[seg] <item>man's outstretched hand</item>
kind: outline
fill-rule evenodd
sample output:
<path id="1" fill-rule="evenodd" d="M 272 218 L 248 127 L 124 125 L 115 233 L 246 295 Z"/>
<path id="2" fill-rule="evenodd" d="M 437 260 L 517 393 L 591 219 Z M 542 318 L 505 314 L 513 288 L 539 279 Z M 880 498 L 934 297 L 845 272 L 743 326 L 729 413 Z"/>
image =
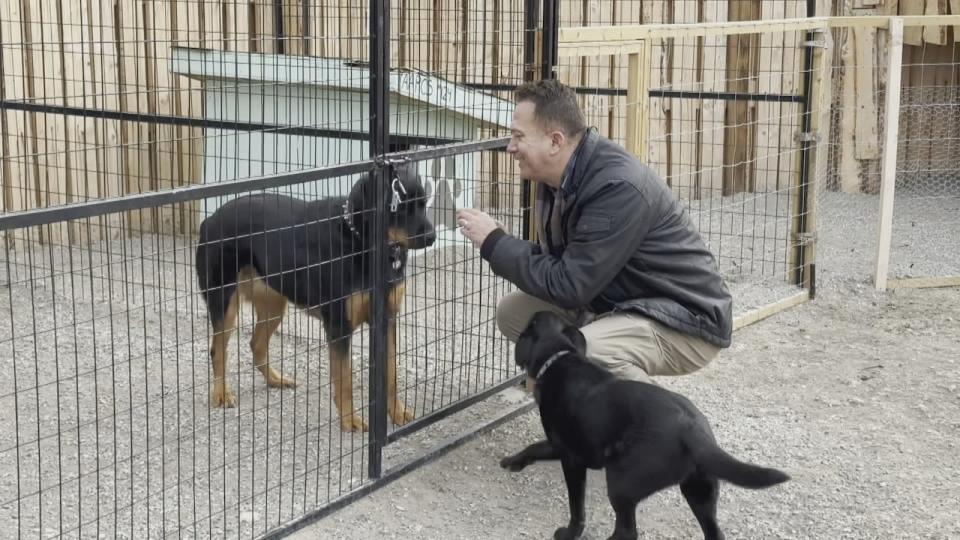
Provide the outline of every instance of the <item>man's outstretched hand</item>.
<path id="1" fill-rule="evenodd" d="M 461 229 L 461 233 L 473 242 L 475 247 L 479 249 L 490 233 L 499 228 L 499 224 L 489 215 L 482 211 L 470 208 L 458 209 L 457 216 L 457 222 Z"/>

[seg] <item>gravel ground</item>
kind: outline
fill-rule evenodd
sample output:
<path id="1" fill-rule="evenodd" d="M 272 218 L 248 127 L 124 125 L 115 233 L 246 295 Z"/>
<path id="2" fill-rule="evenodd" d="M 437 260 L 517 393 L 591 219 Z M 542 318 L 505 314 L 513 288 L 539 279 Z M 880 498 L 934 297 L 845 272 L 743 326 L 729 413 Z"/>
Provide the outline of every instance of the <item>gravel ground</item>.
<path id="1" fill-rule="evenodd" d="M 788 470 L 794 480 L 762 492 L 723 486 L 718 516 L 728 538 L 851 539 L 960 537 L 960 488 L 955 480 L 960 472 L 960 358 L 956 355 L 959 345 L 960 291 L 953 289 L 903 290 L 882 295 L 855 281 L 828 280 L 817 299 L 737 332 L 734 345 L 705 370 L 684 378 L 661 378 L 659 382 L 690 397 L 711 420 L 721 445 L 740 458 Z M 508 473 L 497 466 L 498 459 L 541 437 L 538 415 L 534 410 L 293 535 L 294 540 L 333 538 L 346 540 L 375 538 L 498 539 L 546 538 L 567 519 L 565 491 L 559 464 L 537 464 L 520 473 Z M 642 538 L 697 538 L 700 530 L 676 488 L 652 496 L 637 509 Z M 592 471 L 588 477 L 586 539 L 606 538 L 612 530 L 613 516 L 606 498 L 602 474 Z"/>
<path id="2" fill-rule="evenodd" d="M 256 536 L 366 482 L 367 438 L 338 432 L 330 411 L 326 352 L 318 324 L 303 316 L 290 315 L 270 347 L 275 364 L 301 383 L 295 392 L 268 390 L 249 361 L 250 315 L 248 311 L 231 346 L 230 374 L 241 405 L 230 411 L 209 410 L 209 329 L 195 289 L 191 245 L 184 237 L 149 236 L 100 244 L 84 250 L 47 249 L 11 252 L 0 266 L 0 326 L 14 338 L 0 338 L 0 356 L 13 359 L 13 370 L 0 384 L 0 408 L 17 413 L 0 416 L 0 519 L 17 523 L 23 537 Z M 738 332 L 735 346 L 702 374 L 663 382 L 692 397 L 714 421 L 720 439 L 739 456 L 788 469 L 797 480 L 761 494 L 728 488 L 721 511 L 730 537 L 866 538 L 879 536 L 949 537 L 960 518 L 942 502 L 950 499 L 951 436 L 957 433 L 956 367 L 949 354 L 956 346 L 957 290 L 909 291 L 878 295 L 865 286 L 873 256 L 877 198 L 829 194 L 821 199 L 822 234 L 818 254 L 819 300 Z M 545 465 L 511 476 L 494 467 L 498 458 L 540 436 L 536 413 L 529 413 L 299 533 L 308 537 L 541 538 L 561 521 L 566 503 L 559 471 Z M 516 375 L 508 345 L 496 336 L 491 320 L 496 299 L 508 290 L 469 249 L 450 248 L 415 261 L 400 329 L 400 368 L 407 401 L 422 415 Z M 718 254 L 736 300 L 737 315 L 797 293 L 784 283 L 788 200 L 781 195 L 734 197 L 691 211 Z M 919 276 L 960 274 L 956 198 L 939 197 L 918 205 L 901 205 L 915 214 L 898 216 L 892 267 L 908 259 Z M 513 388 L 386 447 L 385 466 L 396 466 L 527 399 Z M 691 537 L 697 529 L 676 492 L 656 496 L 639 511 L 649 537 Z M 590 538 L 606 537 L 611 521 L 599 476 L 592 475 Z M 367 342 L 359 332 L 354 352 L 356 389 L 365 388 Z M 885 346 L 910 341 L 908 352 Z"/>

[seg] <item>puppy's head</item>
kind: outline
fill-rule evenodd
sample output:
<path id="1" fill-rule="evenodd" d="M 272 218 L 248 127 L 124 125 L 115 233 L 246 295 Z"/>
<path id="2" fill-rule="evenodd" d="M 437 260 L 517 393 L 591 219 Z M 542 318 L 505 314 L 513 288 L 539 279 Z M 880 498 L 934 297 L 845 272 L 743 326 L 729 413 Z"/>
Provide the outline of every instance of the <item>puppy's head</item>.
<path id="1" fill-rule="evenodd" d="M 568 324 L 557 314 L 547 311 L 542 311 L 535 314 L 519 337 L 515 349 L 515 361 L 531 378 L 536 376 L 542 365 L 546 361 L 557 352 L 566 351 L 574 352 L 582 355 L 586 355 L 586 340 L 582 333 L 576 326 Z"/>
<path id="2" fill-rule="evenodd" d="M 388 223 L 388 232 L 390 240 L 406 248 L 419 249 L 428 247 L 436 241 L 435 227 L 429 218 L 426 206 L 428 198 L 414 163 L 396 165 L 386 195 L 386 208 Z M 356 225 L 363 231 L 373 231 L 376 203 L 376 176 L 370 173 L 356 183 L 351 191 L 349 199 Z"/>

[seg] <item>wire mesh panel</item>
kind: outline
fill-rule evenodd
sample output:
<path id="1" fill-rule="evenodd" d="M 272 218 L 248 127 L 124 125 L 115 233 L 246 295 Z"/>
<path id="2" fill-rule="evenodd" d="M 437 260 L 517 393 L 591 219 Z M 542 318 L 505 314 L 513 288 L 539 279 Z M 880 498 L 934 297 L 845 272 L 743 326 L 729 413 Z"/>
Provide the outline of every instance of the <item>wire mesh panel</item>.
<path id="1" fill-rule="evenodd" d="M 668 183 L 690 213 L 691 220 L 713 252 L 735 299 L 735 316 L 799 294 L 797 277 L 803 266 L 801 220 L 811 212 L 805 206 L 805 190 L 813 178 L 804 175 L 805 153 L 814 143 L 805 141 L 805 77 L 812 70 L 805 58 L 805 31 L 779 31 L 727 36 L 698 36 L 686 35 L 652 40 L 649 64 L 639 68 L 647 71 L 649 90 L 643 101 L 631 101 L 626 88 L 630 83 L 629 54 L 600 57 L 588 56 L 561 64 L 560 75 L 573 80 L 592 79 L 621 90 L 616 97 L 606 98 L 602 89 L 584 99 L 588 117 L 605 135 L 629 145 L 630 134 L 625 128 L 629 115 L 640 109 L 648 111 L 644 121 L 645 143 L 640 149 L 650 167 Z M 713 12 L 723 20 L 726 14 Z"/>
<path id="2" fill-rule="evenodd" d="M 0 352 L 15 364 L 0 399 L 8 411 L 0 451 L 0 511 L 22 536 L 193 537 L 255 537 L 341 499 L 371 482 L 370 459 L 389 441 L 388 464 L 403 464 L 411 447 L 430 437 L 429 423 L 510 383 L 519 373 L 493 321 L 497 299 L 510 288 L 493 276 L 454 226 L 457 207 L 485 208 L 513 232 L 522 236 L 521 185 L 500 143 L 383 161 L 371 159 L 372 98 L 377 91 L 371 69 L 370 3 L 289 0 L 29 1 L 0 4 L 2 204 L 7 216 L 28 214 L 16 226 L 3 226 Z M 510 91 L 521 80 L 528 33 L 524 1 L 491 1 L 477 5 L 393 2 L 391 64 L 386 80 L 391 152 L 412 152 L 503 137 L 510 123 Z M 386 442 L 367 430 L 384 402 L 389 430 Z M 382 367 L 374 358 L 373 336 L 380 331 L 390 334 Z M 370 180 L 375 169 L 390 170 L 387 187 Z M 371 373 L 388 381 L 383 395 L 374 394 Z M 385 299 L 386 314 L 378 321 L 374 305 Z M 385 276 L 375 269 L 378 259 L 387 261 Z"/>
<path id="3" fill-rule="evenodd" d="M 955 43 L 925 43 L 924 27 L 906 27 L 904 33 L 899 103 L 893 104 L 899 118 L 897 136 L 888 277 L 891 286 L 932 283 L 960 275 L 960 261 L 955 260 L 958 199 L 956 115 L 958 108 Z M 837 28 L 832 33 L 835 46 L 831 80 L 832 92 L 824 96 L 830 115 L 828 158 L 819 171 L 820 242 L 818 258 L 825 276 L 872 280 L 877 265 L 884 148 L 889 124 L 886 114 L 890 58 L 889 31 L 885 28 Z M 936 37 L 940 27 L 928 27 Z"/>
<path id="4" fill-rule="evenodd" d="M 907 45 L 904 50 L 894 207 L 888 276 L 890 280 L 912 280 L 918 278 L 960 278 L 960 243 L 956 231 L 960 209 L 960 68 L 960 49 L 955 42 L 942 39 L 940 44 Z"/>

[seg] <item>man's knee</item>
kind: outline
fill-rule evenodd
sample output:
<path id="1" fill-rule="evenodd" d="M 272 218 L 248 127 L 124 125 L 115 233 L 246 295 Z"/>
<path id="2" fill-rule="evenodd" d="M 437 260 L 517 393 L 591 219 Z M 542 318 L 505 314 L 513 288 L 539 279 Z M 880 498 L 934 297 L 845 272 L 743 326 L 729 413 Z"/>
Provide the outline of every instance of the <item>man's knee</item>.
<path id="1" fill-rule="evenodd" d="M 518 291 L 509 294 L 500 299 L 497 305 L 496 316 L 496 320 L 499 331 L 508 339 L 512 342 L 516 343 L 520 334 L 533 315 L 528 309 L 526 305 L 527 303 L 523 297 L 528 295 Z"/>
<path id="2" fill-rule="evenodd" d="M 553 311 L 569 322 L 575 322 L 576 318 L 574 312 L 560 308 L 550 303 L 520 291 L 516 291 L 506 295 L 499 300 L 497 307 L 496 318 L 497 326 L 501 333 L 511 341 L 515 343 L 522 332 L 529 323 L 535 313 L 542 311 Z"/>

